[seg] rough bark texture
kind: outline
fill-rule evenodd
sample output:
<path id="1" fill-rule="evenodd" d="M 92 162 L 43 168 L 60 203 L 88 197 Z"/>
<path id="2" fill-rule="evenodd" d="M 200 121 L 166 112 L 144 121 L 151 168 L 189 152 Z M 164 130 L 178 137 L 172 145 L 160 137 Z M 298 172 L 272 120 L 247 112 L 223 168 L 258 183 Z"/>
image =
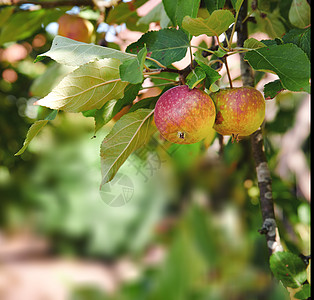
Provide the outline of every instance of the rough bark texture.
<path id="1" fill-rule="evenodd" d="M 260 128 L 251 135 L 251 141 L 253 156 L 255 162 L 258 184 L 260 192 L 260 203 L 263 221 L 262 228 L 258 231 L 262 234 L 265 234 L 268 248 L 270 254 L 279 251 L 283 251 L 280 241 L 278 230 L 275 218 L 273 197 L 272 190 L 272 182 L 271 175 L 269 170 L 264 148 L 262 129 Z M 247 0 L 245 0 L 240 10 L 238 21 L 236 25 L 237 35 L 238 36 L 237 43 L 238 46 L 243 47 L 243 43 L 248 37 L 247 23 L 242 23 L 247 14 Z M 245 86 L 250 86 L 254 87 L 254 77 L 253 72 L 249 64 L 245 61 L 243 59 L 244 54 L 241 54 L 241 74 L 244 87 Z"/>

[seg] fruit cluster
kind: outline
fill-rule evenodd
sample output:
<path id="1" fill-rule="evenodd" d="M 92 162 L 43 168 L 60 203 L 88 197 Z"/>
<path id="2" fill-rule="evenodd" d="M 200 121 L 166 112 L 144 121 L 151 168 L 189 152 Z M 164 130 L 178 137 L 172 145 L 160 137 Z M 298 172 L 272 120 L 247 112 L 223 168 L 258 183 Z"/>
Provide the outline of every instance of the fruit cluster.
<path id="1" fill-rule="evenodd" d="M 181 85 L 170 89 L 161 95 L 156 104 L 154 115 L 155 124 L 163 137 L 170 142 L 180 144 L 189 144 L 198 142 L 207 137 L 212 128 L 222 135 L 230 135 L 238 141 L 238 136 L 248 136 L 258 129 L 265 117 L 265 101 L 261 93 L 257 90 L 251 87 L 227 88 L 218 91 L 209 95 L 202 91 L 196 88 L 192 89 L 185 85 Z"/>

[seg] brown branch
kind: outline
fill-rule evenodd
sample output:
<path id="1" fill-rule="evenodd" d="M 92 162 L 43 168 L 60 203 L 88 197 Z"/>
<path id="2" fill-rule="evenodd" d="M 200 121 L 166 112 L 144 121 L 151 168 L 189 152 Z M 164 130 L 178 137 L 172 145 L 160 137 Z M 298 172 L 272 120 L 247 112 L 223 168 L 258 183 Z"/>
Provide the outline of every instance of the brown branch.
<path id="1" fill-rule="evenodd" d="M 72 6 L 94 6 L 94 2 L 91 0 L 66 0 L 50 1 L 46 1 L 26 0 L 0 0 L 0 5 L 12 5 L 19 6 L 25 4 L 32 4 L 41 6 L 43 8 L 53 8 L 67 6 L 71 7 Z"/>
<path id="2" fill-rule="evenodd" d="M 47 1 L 41 0 L 43 1 L 33 0 L 0 0 L 0 6 L 3 5 L 10 5 L 19 6 L 25 4 L 32 4 L 41 6 L 42 8 L 46 8 L 46 9 L 59 7 L 70 6 L 68 7 L 77 6 L 85 6 L 96 7 L 100 9 L 102 11 L 106 8 L 110 9 L 113 6 L 115 6 L 119 4 L 122 0 L 114 0 L 106 2 L 102 1 L 94 0 L 63 0 Z"/>
<path id="3" fill-rule="evenodd" d="M 262 228 L 258 231 L 262 234 L 265 234 L 268 248 L 270 256 L 273 252 L 284 251 L 280 243 L 280 239 L 275 218 L 272 188 L 272 181 L 265 153 L 264 146 L 263 136 L 261 128 L 260 128 L 251 135 L 251 145 L 256 168 L 258 184 L 260 192 L 260 203 L 263 222 Z M 238 36 L 237 43 L 238 47 L 243 47 L 243 43 L 248 37 L 247 22 L 242 22 L 247 14 L 247 0 L 244 1 L 240 10 L 238 21 L 236 25 L 237 35 Z M 243 58 L 244 54 L 241 52 L 241 74 L 244 87 L 245 86 L 254 86 L 254 79 L 253 72 L 250 66 Z"/>

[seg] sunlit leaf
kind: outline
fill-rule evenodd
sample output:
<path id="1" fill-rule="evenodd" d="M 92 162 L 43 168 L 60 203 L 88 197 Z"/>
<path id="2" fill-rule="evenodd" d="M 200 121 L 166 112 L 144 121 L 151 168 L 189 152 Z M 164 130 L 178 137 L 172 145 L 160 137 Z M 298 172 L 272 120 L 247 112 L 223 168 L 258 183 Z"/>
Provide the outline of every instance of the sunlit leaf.
<path id="1" fill-rule="evenodd" d="M 226 10 L 216 10 L 211 14 L 209 18 L 205 19 L 201 18 L 192 18 L 188 16 L 184 17 L 182 24 L 182 27 L 191 34 L 195 36 L 202 35 L 200 34 L 205 34 L 209 36 L 218 36 L 227 30 L 234 21 L 234 16 L 230 11 Z"/>
<path id="2" fill-rule="evenodd" d="M 79 112 L 94 109 L 99 109 L 108 101 L 114 99 L 120 99 L 123 95 L 124 88 L 127 84 L 126 82 L 122 82 L 119 76 L 119 69 L 120 61 L 116 59 L 110 59 L 106 58 L 101 60 L 88 63 L 76 69 L 65 77 L 46 97 L 36 102 L 36 104 L 54 109 L 58 109 L 70 112 Z"/>
<path id="3" fill-rule="evenodd" d="M 100 46 L 92 44 L 88 44 L 81 42 L 76 41 L 65 37 L 60 36 L 56 36 L 54 39 L 50 50 L 40 55 L 38 55 L 35 61 L 39 61 L 46 57 L 49 57 L 54 60 L 61 64 L 72 66 L 79 66 L 98 59 L 109 58 L 116 58 L 122 62 L 136 57 L 137 56 L 114 49 Z"/>
<path id="4" fill-rule="evenodd" d="M 39 120 L 32 124 L 27 133 L 26 138 L 21 149 L 14 155 L 16 156 L 21 155 L 26 149 L 30 143 L 35 137 L 43 128 L 47 123 L 55 118 L 57 114 L 57 111 L 53 111 L 43 120 Z"/>
<path id="5" fill-rule="evenodd" d="M 299 28 L 304 28 L 310 24 L 311 22 L 311 8 L 309 3 L 305 0 L 292 0 L 291 9 L 290 7 L 289 14 L 289 20 L 291 24 Z"/>
<path id="6" fill-rule="evenodd" d="M 35 79 L 32 84 L 30 88 L 30 92 L 32 96 L 40 97 L 44 97 L 69 73 L 74 70 L 74 67 L 59 64 L 55 62 L 52 62 L 47 68 L 43 74 Z"/>
<path id="7" fill-rule="evenodd" d="M 153 125 L 152 127 L 153 110 L 144 109 L 140 109 L 134 112 L 124 115 L 114 126 L 111 131 L 102 142 L 100 154 L 101 158 L 102 180 L 101 186 L 102 185 L 112 180 L 118 170 L 132 152 L 144 145 L 155 129 Z"/>
<path id="8" fill-rule="evenodd" d="M 253 49 L 262 48 L 260 47 L 265 47 L 266 45 L 264 43 L 253 38 L 250 38 L 246 40 L 245 39 L 243 47 L 246 48 Z"/>

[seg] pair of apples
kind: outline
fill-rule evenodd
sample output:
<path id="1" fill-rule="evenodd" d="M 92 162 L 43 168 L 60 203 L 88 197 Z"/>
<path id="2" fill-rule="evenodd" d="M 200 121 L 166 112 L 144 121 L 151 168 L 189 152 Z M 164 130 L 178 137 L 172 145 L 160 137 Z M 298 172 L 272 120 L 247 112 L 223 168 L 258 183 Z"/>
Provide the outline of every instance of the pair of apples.
<path id="1" fill-rule="evenodd" d="M 161 95 L 156 104 L 154 115 L 155 124 L 163 137 L 170 142 L 178 144 L 188 144 L 195 143 L 200 141 L 208 136 L 212 128 L 222 135 L 230 135 L 238 141 L 238 136 L 248 136 L 258 129 L 265 117 L 265 101 L 261 93 L 254 88 L 250 87 L 228 88 L 222 89 L 209 95 L 201 90 L 195 88 L 191 89 L 186 85 L 182 85 L 171 88 Z"/>

